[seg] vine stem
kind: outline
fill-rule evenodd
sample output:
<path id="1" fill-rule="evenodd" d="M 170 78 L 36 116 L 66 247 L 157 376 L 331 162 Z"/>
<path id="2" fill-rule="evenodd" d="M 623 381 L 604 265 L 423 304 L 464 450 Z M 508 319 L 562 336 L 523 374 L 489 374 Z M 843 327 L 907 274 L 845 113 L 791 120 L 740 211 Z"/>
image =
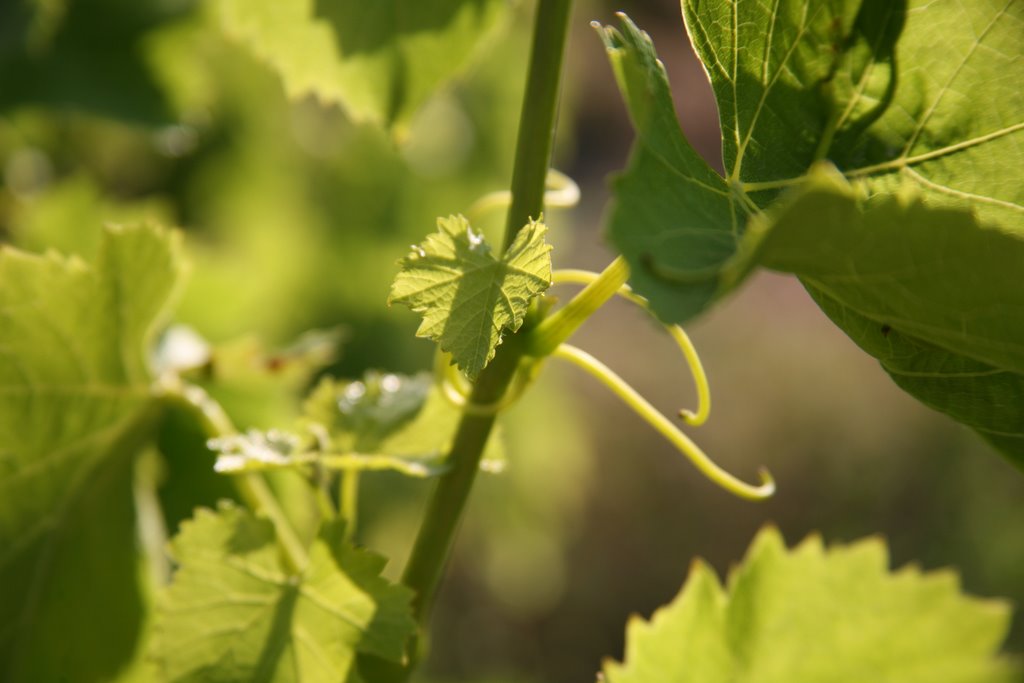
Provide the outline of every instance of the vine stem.
<path id="1" fill-rule="evenodd" d="M 543 206 L 545 186 L 553 143 L 562 62 L 567 34 L 572 0 L 539 0 L 535 13 L 530 62 L 519 127 L 511 190 L 512 196 L 506 223 L 503 251 L 511 244 L 519 230 L 532 218 L 539 219 Z"/>
<path id="2" fill-rule="evenodd" d="M 539 0 L 535 13 L 530 62 L 519 127 L 509 209 L 504 240 L 506 250 L 521 228 L 542 213 L 545 187 L 553 139 L 560 75 L 572 0 Z M 465 410 L 460 420 L 448 456 L 451 469 L 441 477 L 430 499 L 409 560 L 403 574 L 403 583 L 415 591 L 413 612 L 421 628 L 428 621 L 431 607 L 460 520 L 496 417 L 494 413 Z M 474 405 L 490 405 L 500 401 L 507 391 L 525 351 L 523 340 L 525 329 L 521 329 L 517 334 L 507 335 L 490 364 L 480 374 L 471 390 L 470 403 Z M 413 643 L 405 669 L 409 672 L 416 662 L 416 647 Z"/>

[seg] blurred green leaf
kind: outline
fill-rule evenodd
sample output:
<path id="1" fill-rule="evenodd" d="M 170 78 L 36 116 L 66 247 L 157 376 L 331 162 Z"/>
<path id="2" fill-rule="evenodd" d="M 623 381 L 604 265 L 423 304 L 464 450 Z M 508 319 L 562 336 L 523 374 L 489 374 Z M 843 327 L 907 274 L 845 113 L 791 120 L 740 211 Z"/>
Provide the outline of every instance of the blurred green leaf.
<path id="1" fill-rule="evenodd" d="M 228 413 L 240 428 L 267 428 L 292 421 L 299 413 L 301 397 L 317 373 L 336 359 L 344 335 L 340 329 L 309 330 L 289 345 L 279 348 L 270 348 L 257 337 L 249 334 L 211 347 L 208 362 L 188 373 L 185 377 L 204 388 Z"/>
<path id="2" fill-rule="evenodd" d="M 264 432 L 253 430 L 211 441 L 210 446 L 219 453 L 216 468 L 224 472 L 294 468 L 317 463 L 329 469 L 354 470 L 391 470 L 417 477 L 434 476 L 445 472 L 445 459 L 462 412 L 442 396 L 428 373 L 411 376 L 368 371 L 362 380 L 345 381 L 323 378 L 304 403 L 304 417 L 296 431 L 271 430 Z M 489 471 L 499 471 L 504 468 L 505 457 L 500 430 L 495 429 L 487 445 L 480 467 Z"/>
<path id="3" fill-rule="evenodd" d="M 288 575 L 281 558 L 271 523 L 225 503 L 216 512 L 201 508 L 172 543 L 172 552 L 180 567 L 159 605 L 152 651 L 164 680 L 176 682 L 262 680 L 310 683 L 355 680 L 354 667 L 357 652 L 398 662 L 415 625 L 410 610 L 411 591 L 391 584 L 379 576 L 385 560 L 343 542 L 341 525 L 327 525 L 309 549 L 310 563 L 301 576 Z"/>
<path id="4" fill-rule="evenodd" d="M 327 429 L 330 437 L 332 449 L 341 452 L 376 453 L 382 442 L 399 430 L 421 411 L 433 384 L 433 378 L 427 373 L 410 376 L 368 371 L 361 380 L 342 381 L 324 377 L 303 405 L 305 415 Z"/>
<path id="5" fill-rule="evenodd" d="M 740 260 L 799 275 L 810 285 L 866 316 L 945 349 L 958 350 L 983 362 L 1024 373 L 1024 286 L 1011 274 L 1024 272 L 1024 236 L 979 223 L 970 211 L 960 208 L 927 207 L 918 194 L 876 194 L 864 199 L 831 167 L 813 169 L 800 187 L 784 195 L 772 208 L 751 221 Z"/>
<path id="6" fill-rule="evenodd" d="M 427 468 L 442 468 L 462 412 L 444 398 L 430 375 L 423 373 L 413 376 L 382 374 L 371 371 L 360 381 L 345 382 L 324 378 L 305 404 L 305 415 L 326 428 L 332 452 L 357 456 L 383 456 L 400 459 L 412 466 L 418 463 Z M 481 466 L 492 471 L 502 469 L 505 458 L 501 430 L 496 427 L 488 441 Z M 374 469 L 372 461 L 367 461 L 367 468 Z"/>
<path id="7" fill-rule="evenodd" d="M 172 211 L 162 199 L 151 199 L 130 202 L 116 201 L 102 195 L 95 181 L 83 174 L 68 178 L 48 188 L 46 192 L 17 204 L 12 219 L 11 229 L 13 241 L 19 248 L 39 253 L 52 249 L 64 254 L 80 256 L 87 261 L 93 261 L 103 237 L 103 226 L 112 223 L 131 224 L 152 221 L 162 224 L 173 224 Z"/>
<path id="8" fill-rule="evenodd" d="M 438 218 L 438 231 L 430 235 L 399 263 L 403 267 L 392 284 L 388 303 L 402 303 L 424 317 L 416 335 L 437 340 L 442 350 L 452 353 L 453 361 L 472 380 L 492 358 L 504 332 L 514 332 L 521 326 L 531 299 L 546 290 L 551 283 L 550 246 L 543 240 L 548 228 L 541 223 L 533 222 L 519 231 L 514 241 L 500 258 L 495 258 L 484 238 L 473 230 L 464 217 Z"/>
<path id="9" fill-rule="evenodd" d="M 710 567 L 696 561 L 683 590 L 672 603 L 656 612 L 649 623 L 636 618 L 628 626 L 625 663 L 605 663 L 608 683 L 650 683 L 661 680 L 676 683 L 861 683 L 865 681 L 911 683 L 1007 683 L 1018 680 L 1020 669 L 994 656 L 1008 628 L 1010 613 L 1007 604 L 962 596 L 956 576 L 948 571 L 924 574 L 912 567 L 889 573 L 886 546 L 876 539 L 826 550 L 815 536 L 788 552 L 779 533 L 770 527 L 759 534 L 742 566 L 732 573 L 724 589 Z"/>
<path id="10" fill-rule="evenodd" d="M 355 0 L 307 0 L 285 3 L 268 0 L 218 0 L 217 7 L 224 30 L 279 72 L 290 97 L 313 94 L 321 100 L 341 104 L 357 120 L 371 120 L 388 125 L 406 124 L 409 118 L 438 87 L 457 74 L 486 42 L 507 9 L 506 0 L 443 0 L 427 3 L 416 0 L 386 0 L 366 3 Z"/>
<path id="11" fill-rule="evenodd" d="M 183 272 L 178 235 L 148 227 L 106 229 L 93 267 L 52 254 L 38 257 L 5 247 L 0 253 L 0 342 L 5 350 L 0 361 L 0 498 L 5 502 L 0 512 L 0 675 L 6 680 L 108 681 L 131 657 L 140 631 L 142 602 L 138 585 L 131 480 L 132 457 L 154 434 L 160 412 L 151 391 L 145 351 L 155 320 L 162 314 Z M 54 633 L 75 633 L 73 638 L 54 638 Z"/>
<path id="12" fill-rule="evenodd" d="M 147 0 L 128 2 L 120 0 L 15 0 L 5 3 L 0 12 L 0 77 L 5 86 L 0 91 L 0 108 L 9 108 L 29 103 L 61 108 L 84 110 L 128 121 L 149 124 L 171 123 L 174 117 L 165 94 L 146 61 L 143 45 L 146 36 L 163 23 L 186 13 L 191 3 L 170 3 Z"/>
<path id="13" fill-rule="evenodd" d="M 1016 84 L 1023 78 L 1018 39 L 1024 13 L 1014 4 L 937 2 L 920 11 L 922 2 L 840 1 L 809 3 L 793 0 L 770 7 L 756 3 L 684 2 L 684 17 L 693 42 L 710 75 L 721 115 L 726 178 L 719 177 L 694 152 L 679 129 L 665 74 L 648 37 L 625 18 L 622 28 L 601 31 L 639 136 L 628 169 L 617 185 L 610 235 L 632 264 L 634 285 L 663 319 L 682 322 L 736 287 L 756 265 L 798 274 L 836 323 L 881 361 L 900 384 L 921 400 L 978 429 L 1011 456 L 1024 464 L 1024 404 L 1016 391 L 1024 365 L 1023 290 L 1011 274 L 1024 271 L 1024 185 L 1009 181 L 1005 171 L 1024 160 L 1024 97 Z M 915 347 L 914 359 L 895 358 L 885 344 L 866 340 L 867 320 L 886 335 L 894 330 Z M 973 373 L 968 394 L 963 391 L 962 372 Z M 841 175 L 824 169 L 824 158 L 836 163 Z M 938 373 L 926 378 L 913 378 L 917 372 Z M 940 35 L 944 49 L 933 49 Z"/>

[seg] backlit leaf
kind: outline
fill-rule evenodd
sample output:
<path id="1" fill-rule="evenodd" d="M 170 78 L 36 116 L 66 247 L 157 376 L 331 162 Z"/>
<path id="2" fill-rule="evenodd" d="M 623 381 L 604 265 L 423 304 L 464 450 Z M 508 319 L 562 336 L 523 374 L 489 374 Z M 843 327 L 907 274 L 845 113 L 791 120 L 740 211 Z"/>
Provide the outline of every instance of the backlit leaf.
<path id="1" fill-rule="evenodd" d="M 624 18 L 622 29 L 605 28 L 601 32 L 638 134 L 628 170 L 618 182 L 610 228 L 612 238 L 632 264 L 633 283 L 663 319 L 678 322 L 693 316 L 738 285 L 754 267 L 763 266 L 797 274 L 832 318 L 919 399 L 975 427 L 1020 464 L 1024 464 L 1024 399 L 1006 388 L 1021 383 L 1024 291 L 1016 274 L 1024 272 L 1024 186 L 1006 171 L 1024 164 L 1024 60 L 1020 59 L 1024 6 L 1011 2 L 789 0 L 773 3 L 686 0 L 682 5 L 686 26 L 710 78 L 722 119 L 724 178 L 697 156 L 679 129 L 665 74 L 648 37 Z M 916 349 L 913 362 L 895 357 L 864 337 L 865 321 L 875 330 L 895 331 Z M 1016 428 L 1003 432 L 992 422 L 963 416 L 1013 411 Z M 968 395 L 956 373 L 974 367 Z M 922 362 L 932 374 L 925 383 L 911 377 Z M 940 364 L 962 370 L 935 371 Z"/>
<path id="2" fill-rule="evenodd" d="M 411 591 L 380 578 L 384 560 L 343 541 L 341 525 L 327 524 L 309 550 L 309 564 L 299 577 L 291 575 L 283 564 L 272 523 L 226 503 L 215 512 L 201 507 L 172 542 L 172 553 L 180 567 L 159 605 L 152 652 L 164 681 L 180 683 L 253 681 L 311 683 L 353 680 L 356 655 L 362 653 L 397 662 L 403 656 L 405 641 L 415 628 L 409 606 Z"/>
<path id="3" fill-rule="evenodd" d="M 132 657 L 142 620 L 131 482 L 132 456 L 154 435 L 159 411 L 151 390 L 145 350 L 154 326 L 179 280 L 182 269 L 177 236 L 154 228 L 108 228 L 101 238 L 94 266 L 55 255 L 35 256 L 5 247 L 0 253 L 0 469 L 0 631 L 0 679 L 32 681 L 107 681 Z M 75 637 L 55 638 L 53 633 L 73 633 Z"/>
<path id="4" fill-rule="evenodd" d="M 760 532 L 742 566 L 732 572 L 724 588 L 711 568 L 696 561 L 684 588 L 672 603 L 656 611 L 649 623 L 636 618 L 628 625 L 625 663 L 606 662 L 605 673 L 608 683 L 854 683 L 1012 683 L 1021 671 L 995 655 L 1009 627 L 1010 610 L 1005 603 L 962 596 L 955 574 L 945 571 L 922 574 L 916 567 L 889 572 L 886 545 L 875 539 L 825 549 L 815 536 L 789 551 L 777 531 L 770 529 Z"/>
<path id="5" fill-rule="evenodd" d="M 372 120 L 389 125 L 405 123 L 433 91 L 464 68 L 477 50 L 484 46 L 507 8 L 505 0 L 443 0 L 426 3 L 421 0 L 298 0 L 280 3 L 273 0 L 217 0 L 216 4 L 224 30 L 277 70 L 290 96 L 314 95 L 323 101 L 341 104 L 356 120 Z"/>
<path id="6" fill-rule="evenodd" d="M 462 215 L 438 219 L 438 229 L 399 263 L 403 267 L 392 284 L 388 303 L 402 303 L 424 317 L 416 335 L 437 340 L 443 350 L 451 353 L 455 364 L 472 380 L 493 357 L 504 332 L 515 332 L 522 324 L 531 300 L 547 289 L 551 281 L 550 246 L 545 243 L 546 225 L 533 221 L 518 232 L 514 241 L 501 257 L 495 257 L 483 237 L 474 231 Z"/>

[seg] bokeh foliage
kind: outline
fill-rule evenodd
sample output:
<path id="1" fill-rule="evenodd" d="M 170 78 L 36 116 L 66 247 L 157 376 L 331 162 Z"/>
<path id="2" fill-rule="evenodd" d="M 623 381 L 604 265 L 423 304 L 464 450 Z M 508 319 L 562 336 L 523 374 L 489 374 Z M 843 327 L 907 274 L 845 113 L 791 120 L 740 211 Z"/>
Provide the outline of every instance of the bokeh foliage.
<path id="1" fill-rule="evenodd" d="M 28 0 L 0 5 L 0 227 L 4 240 L 38 253 L 50 248 L 92 260 L 100 247 L 103 222 L 128 223 L 148 218 L 183 228 L 192 271 L 176 317 L 211 341 L 213 364 L 195 369 L 193 377 L 224 403 L 240 427 L 269 427 L 297 416 L 310 371 L 282 377 L 282 351 L 306 329 L 344 326 L 346 338 L 328 372 L 354 378 L 371 368 L 415 372 L 430 366 L 431 345 L 414 339 L 415 317 L 384 305 L 396 260 L 429 231 L 436 217 L 467 208 L 480 194 L 507 186 L 528 40 L 522 7 L 513 11 L 454 82 L 407 116 L 402 135 L 352 120 L 342 108 L 308 97 L 290 98 L 279 76 L 247 46 L 224 36 L 222 18 L 211 5 L 182 1 Z M 928 565 L 963 565 L 970 589 L 989 594 L 1020 594 L 1019 486 L 993 463 L 972 467 L 956 456 L 979 447 L 888 394 L 858 394 L 857 371 L 833 367 L 826 342 L 792 342 L 757 326 L 757 306 L 729 311 L 697 331 L 710 350 L 722 425 L 705 438 L 744 466 L 762 461 L 777 466 L 786 496 L 765 509 L 736 508 L 691 479 L 645 432 L 599 402 L 582 401 L 548 378 L 509 417 L 510 464 L 505 476 L 482 480 L 437 625 L 454 638 L 434 642 L 433 672 L 460 679 L 477 672 L 523 671 L 528 680 L 583 680 L 597 669 L 600 656 L 621 652 L 625 616 L 635 610 L 647 611 L 669 598 L 692 555 L 705 555 L 722 568 L 737 560 L 761 520 L 771 517 L 798 534 L 817 524 L 830 539 L 886 530 L 901 562 L 917 556 Z M 592 35 L 576 38 L 577 62 L 561 123 L 559 164 L 579 178 L 622 166 L 622 159 L 602 156 L 630 135 L 614 90 L 586 83 L 588 73 L 611 85 Z M 159 443 L 164 464 L 155 468 L 169 535 L 202 503 L 209 506 L 232 494 L 186 416 L 170 415 Z M 418 515 L 424 484 L 383 473 L 367 478 L 365 522 L 358 538 L 393 558 L 385 573 L 393 578 Z M 840 403 L 796 389 L 780 398 L 785 380 L 750 365 L 754 358 L 777 369 L 816 368 L 861 403 Z M 667 34 L 659 44 L 670 69 L 687 57 L 663 46 L 684 43 L 676 4 L 664 10 L 646 2 L 635 9 Z M 620 363 L 679 401 L 657 352 L 627 350 Z M 603 180 L 585 184 L 579 244 L 594 244 Z M 614 312 L 589 343 L 623 338 L 621 316 Z M 805 332 L 798 302 L 778 301 L 779 319 Z M 557 250 L 570 245 L 566 215 L 548 217 Z M 583 249 L 555 251 L 560 266 L 592 258 Z M 608 15 L 608 7 L 583 5 L 581 20 Z M 124 494 L 132 484 L 125 469 L 116 484 Z M 305 505 L 300 499 L 289 511 L 301 521 Z M 273 484 L 285 493 L 294 485 L 284 476 Z M 146 681 L 149 674 L 137 663 L 130 674 Z M 611 123 L 596 131 L 586 117 Z"/>

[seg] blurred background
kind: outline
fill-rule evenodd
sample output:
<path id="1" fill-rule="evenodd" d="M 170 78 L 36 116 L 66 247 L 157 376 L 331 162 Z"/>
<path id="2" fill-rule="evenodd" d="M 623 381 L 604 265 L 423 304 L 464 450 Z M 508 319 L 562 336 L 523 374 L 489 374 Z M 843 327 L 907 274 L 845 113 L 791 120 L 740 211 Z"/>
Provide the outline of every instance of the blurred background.
<path id="1" fill-rule="evenodd" d="M 1024 476 L 968 431 L 908 398 L 818 310 L 796 280 L 764 272 L 689 328 L 711 379 L 713 406 L 710 422 L 690 433 L 718 462 L 750 481 L 766 465 L 780 483 L 777 496 L 763 505 L 738 501 L 710 484 L 642 422 L 587 376 L 554 362 L 504 421 L 509 463 L 505 474 L 481 476 L 434 617 L 437 637 L 421 680 L 442 683 L 547 683 L 592 680 L 604 657 L 621 657 L 625 620 L 633 613 L 648 615 L 678 592 L 692 558 L 703 556 L 723 573 L 741 558 L 758 527 L 773 522 L 792 544 L 815 530 L 831 543 L 879 534 L 890 542 L 893 566 L 956 567 L 970 593 L 1024 601 Z M 278 76 L 244 47 L 226 38 L 206 3 L 191 0 L 0 2 L 0 237 L 38 252 L 49 248 L 90 258 L 102 223 L 152 219 L 184 229 L 193 270 L 174 320 L 189 325 L 218 349 L 283 348 L 309 329 L 340 328 L 344 339 L 330 374 L 353 378 L 372 368 L 410 373 L 431 367 L 432 344 L 415 338 L 416 316 L 384 305 L 397 260 L 434 228 L 435 217 L 465 210 L 482 194 L 508 187 L 529 39 L 530 2 L 513 3 L 467 71 L 429 100 L 399 135 L 351 121 L 340 108 L 308 98 L 289 100 Z M 613 257 L 601 238 L 609 176 L 625 165 L 633 134 L 591 19 L 607 23 L 622 9 L 651 34 L 670 75 L 682 125 L 698 151 L 720 168 L 719 128 L 709 85 L 689 47 L 676 1 L 668 0 L 578 0 L 570 41 L 554 165 L 579 183 L 583 200 L 577 208 L 548 214 L 555 266 L 601 270 Z M 642 312 L 614 301 L 583 328 L 575 342 L 604 360 L 668 413 L 696 404 L 691 379 L 670 340 Z M 366 477 L 360 541 L 390 557 L 389 575 L 399 576 L 430 484 L 382 474 Z M 243 381 L 219 394 L 239 426 L 271 426 L 291 419 L 305 387 L 268 387 Z M 208 460 L 190 460 L 204 485 L 167 481 L 168 520 L 172 528 L 189 510 L 173 504 L 175 486 L 211 501 L 229 489 L 208 482 Z M 196 435 L 168 433 L 164 451 L 203 448 Z M 1024 623 L 1018 614 L 1006 649 L 1024 653 Z M 494 236 L 503 219 L 497 214 L 485 228 Z"/>

